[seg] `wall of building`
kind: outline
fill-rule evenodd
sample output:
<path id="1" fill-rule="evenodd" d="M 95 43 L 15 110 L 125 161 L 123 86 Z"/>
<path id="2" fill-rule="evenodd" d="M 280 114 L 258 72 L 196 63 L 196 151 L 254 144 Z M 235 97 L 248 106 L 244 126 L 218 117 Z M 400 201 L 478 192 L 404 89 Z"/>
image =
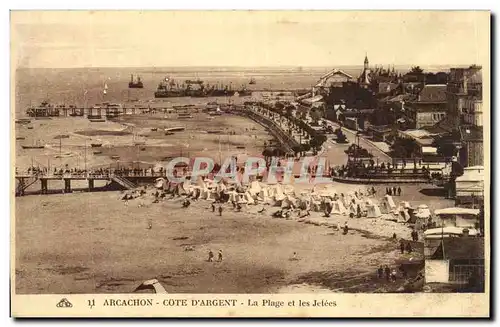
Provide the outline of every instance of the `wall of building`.
<path id="1" fill-rule="evenodd" d="M 484 161 L 483 142 L 481 141 L 471 141 L 466 143 L 465 147 L 466 153 L 466 166 L 480 166 L 484 165 Z"/>
<path id="2" fill-rule="evenodd" d="M 426 283 L 449 283 L 449 261 L 445 260 L 425 260 L 425 279 Z"/>
<path id="3" fill-rule="evenodd" d="M 482 111 L 482 101 L 478 99 L 464 99 L 463 102 L 462 112 L 464 112 L 464 117 L 465 123 L 477 126 L 483 126 Z"/>
<path id="4" fill-rule="evenodd" d="M 444 111 L 437 111 L 433 112 L 417 112 L 415 117 L 416 127 L 418 129 L 428 126 L 432 126 L 439 122 L 440 121 L 446 116 L 446 112 Z"/>

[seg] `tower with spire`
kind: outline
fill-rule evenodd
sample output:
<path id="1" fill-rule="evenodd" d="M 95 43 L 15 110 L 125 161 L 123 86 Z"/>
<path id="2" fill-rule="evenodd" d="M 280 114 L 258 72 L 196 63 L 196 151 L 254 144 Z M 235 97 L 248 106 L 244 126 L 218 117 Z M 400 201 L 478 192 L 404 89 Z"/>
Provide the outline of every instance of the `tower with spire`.
<path id="1" fill-rule="evenodd" d="M 371 82 L 371 71 L 369 65 L 369 61 L 367 55 L 367 53 L 365 53 L 364 66 L 363 71 L 361 74 L 358 79 L 358 82 L 361 86 L 366 88 L 370 86 Z"/>

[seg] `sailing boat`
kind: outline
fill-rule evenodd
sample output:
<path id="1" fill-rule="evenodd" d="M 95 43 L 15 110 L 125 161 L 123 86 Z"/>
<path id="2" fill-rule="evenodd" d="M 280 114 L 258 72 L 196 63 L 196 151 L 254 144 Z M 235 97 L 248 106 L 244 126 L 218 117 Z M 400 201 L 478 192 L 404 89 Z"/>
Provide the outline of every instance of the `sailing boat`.
<path id="1" fill-rule="evenodd" d="M 102 147 L 102 142 L 92 142 L 91 145 L 91 147 Z"/>
<path id="2" fill-rule="evenodd" d="M 105 83 L 103 91 L 103 94 L 106 95 L 107 93 L 108 87 L 107 83 Z"/>
<path id="3" fill-rule="evenodd" d="M 256 80 L 253 78 L 251 78 L 249 84 L 256 84 Z"/>
<path id="4" fill-rule="evenodd" d="M 36 141 L 38 142 L 35 142 L 31 145 L 22 145 L 20 146 L 24 149 L 40 149 L 45 148 L 45 145 L 41 144 L 40 141 Z"/>
<path id="5" fill-rule="evenodd" d="M 141 145 L 145 145 L 146 141 L 145 143 L 145 140 L 141 140 L 137 138 L 137 133 L 135 133 L 134 136 L 134 145 L 137 146 Z"/>

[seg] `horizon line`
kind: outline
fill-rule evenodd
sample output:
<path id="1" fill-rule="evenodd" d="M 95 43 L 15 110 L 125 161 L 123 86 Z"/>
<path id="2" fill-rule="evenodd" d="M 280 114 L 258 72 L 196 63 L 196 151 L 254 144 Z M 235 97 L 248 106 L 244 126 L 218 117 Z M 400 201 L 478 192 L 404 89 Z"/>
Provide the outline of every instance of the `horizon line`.
<path id="1" fill-rule="evenodd" d="M 38 67 L 20 66 L 15 69 L 93 69 L 91 68 L 98 69 L 104 68 L 108 69 L 127 68 L 142 68 L 140 69 L 148 68 L 152 69 L 159 68 L 243 68 L 247 69 L 256 68 L 324 68 L 330 68 L 335 69 L 335 67 L 352 67 L 363 66 L 363 64 L 340 64 L 338 65 L 278 65 L 266 66 L 226 65 L 228 66 L 220 65 L 184 65 L 140 66 L 83 66 L 61 67 Z M 399 66 L 410 67 L 418 66 L 423 68 L 428 67 L 461 67 L 465 66 L 468 67 L 472 65 L 478 65 L 474 63 L 465 63 L 461 64 L 424 64 L 426 65 L 418 64 L 380 64 L 370 65 L 370 67 L 380 66 L 385 67 Z"/>

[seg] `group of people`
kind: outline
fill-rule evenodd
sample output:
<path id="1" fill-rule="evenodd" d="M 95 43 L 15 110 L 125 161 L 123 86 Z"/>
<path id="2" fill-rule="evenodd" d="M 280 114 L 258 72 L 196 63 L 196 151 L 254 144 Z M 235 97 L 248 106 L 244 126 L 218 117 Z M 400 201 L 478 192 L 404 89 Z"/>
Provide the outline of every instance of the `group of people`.
<path id="1" fill-rule="evenodd" d="M 372 158 L 368 163 L 360 161 L 352 160 L 345 165 L 331 169 L 331 176 L 338 177 L 359 177 L 357 178 L 367 177 L 379 174 L 390 174 L 394 172 L 398 172 L 402 174 L 417 174 L 426 176 L 430 178 L 430 172 L 429 167 L 423 166 L 417 169 L 416 162 L 413 169 L 409 172 L 406 168 L 406 163 L 404 163 L 399 167 L 397 162 L 393 164 L 383 162 L 376 165 Z"/>
<path id="2" fill-rule="evenodd" d="M 397 278 L 397 273 L 396 269 L 393 268 L 392 271 L 386 264 L 385 268 L 381 266 L 378 268 L 377 273 L 379 279 L 381 279 L 385 277 L 386 281 L 396 282 Z"/>
<path id="3" fill-rule="evenodd" d="M 217 210 L 219 214 L 219 216 L 222 216 L 223 208 L 221 204 L 220 203 L 217 209 Z M 212 202 L 211 206 L 212 212 L 214 212 L 215 214 L 216 209 L 216 205 L 217 201 L 213 201 L 215 202 Z M 238 202 L 239 211 L 241 211 L 241 206 Z M 233 206 L 234 208 L 234 204 L 233 202 Z"/>
<path id="4" fill-rule="evenodd" d="M 214 254 L 212 250 L 209 250 L 208 255 L 208 257 L 207 261 L 210 262 L 214 262 Z M 223 258 L 222 250 L 220 250 L 219 249 L 218 254 L 217 262 L 222 262 Z"/>
<path id="5" fill-rule="evenodd" d="M 408 242 L 403 239 L 400 242 L 400 248 L 401 254 L 404 254 L 406 250 L 407 253 L 412 253 L 413 249 L 412 250 L 411 242 Z"/>
<path id="6" fill-rule="evenodd" d="M 398 185 L 397 189 L 394 185 L 394 187 L 387 187 L 386 190 L 386 195 L 395 196 L 401 196 L 402 191 L 400 187 Z"/>

